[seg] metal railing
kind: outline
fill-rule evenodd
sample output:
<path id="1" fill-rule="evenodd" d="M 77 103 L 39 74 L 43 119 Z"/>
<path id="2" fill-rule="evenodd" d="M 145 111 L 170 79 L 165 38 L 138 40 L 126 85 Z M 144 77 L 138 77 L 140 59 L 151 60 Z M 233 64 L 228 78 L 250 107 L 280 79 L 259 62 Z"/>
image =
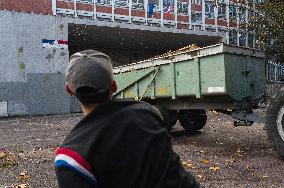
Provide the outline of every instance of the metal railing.
<path id="1" fill-rule="evenodd" d="M 266 66 L 266 71 L 267 81 L 270 83 L 284 83 L 284 65 L 282 64 L 271 63 L 267 63 Z"/>
<path id="2" fill-rule="evenodd" d="M 53 15 L 61 14 L 76 17 L 83 17 L 98 20 L 104 20 L 114 22 L 123 22 L 144 25 L 183 29 L 208 31 L 213 32 L 219 32 L 224 34 L 224 42 L 227 43 L 254 48 L 255 46 L 255 37 L 254 32 L 250 32 L 247 28 L 243 28 L 242 25 L 249 22 L 249 14 L 253 14 L 255 8 L 245 4 L 237 4 L 230 0 L 224 0 L 223 5 L 217 3 L 216 5 L 212 6 L 210 5 L 215 3 L 213 0 L 200 0 L 198 5 L 194 0 L 185 2 L 184 0 L 169 0 L 172 7 L 168 14 L 164 12 L 167 11 L 168 7 L 167 1 L 161 0 L 82 0 L 52 0 L 52 5 Z M 155 1 L 155 4 L 152 15 L 149 15 L 150 3 Z M 65 7 L 57 6 L 63 2 L 69 5 Z M 88 10 L 81 8 L 88 5 Z M 232 15 L 236 16 L 235 22 Z M 235 7 L 234 11 L 229 8 Z M 223 9 L 218 10 L 221 6 Z"/>

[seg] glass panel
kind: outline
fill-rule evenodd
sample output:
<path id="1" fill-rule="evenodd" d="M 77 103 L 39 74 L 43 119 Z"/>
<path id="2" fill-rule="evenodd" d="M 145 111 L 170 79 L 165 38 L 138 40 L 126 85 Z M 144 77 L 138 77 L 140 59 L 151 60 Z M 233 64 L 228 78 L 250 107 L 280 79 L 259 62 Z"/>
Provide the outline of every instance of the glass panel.
<path id="1" fill-rule="evenodd" d="M 192 4 L 195 4 L 202 5 L 202 0 L 192 0 Z"/>
<path id="2" fill-rule="evenodd" d="M 170 12 L 172 12 L 170 13 L 174 12 L 174 1 L 172 0 L 164 0 L 163 3 L 164 12 L 167 12 L 169 9 L 171 5 L 172 7 Z"/>
<path id="3" fill-rule="evenodd" d="M 234 5 L 230 5 L 229 8 L 229 16 L 231 21 L 237 21 L 237 10 L 235 6 Z"/>
<path id="4" fill-rule="evenodd" d="M 254 34 L 249 33 L 248 36 L 248 47 L 253 48 L 254 46 Z"/>
<path id="5" fill-rule="evenodd" d="M 142 0 L 132 0 L 132 8 L 135 9 L 139 9 L 144 10 L 144 1 Z"/>
<path id="6" fill-rule="evenodd" d="M 242 46 L 246 46 L 246 33 L 244 32 L 239 32 L 239 45 Z"/>
<path id="7" fill-rule="evenodd" d="M 202 13 L 200 12 L 194 12 L 196 13 L 192 13 L 191 20 L 192 23 L 195 24 L 202 24 Z"/>
<path id="8" fill-rule="evenodd" d="M 218 10 L 218 18 L 221 19 L 226 19 L 226 4 L 222 3 L 220 5 L 219 3 Z"/>
<path id="9" fill-rule="evenodd" d="M 128 7 L 128 1 L 126 0 L 115 0 L 115 6 L 118 7 Z"/>
<path id="10" fill-rule="evenodd" d="M 177 2 L 177 13 L 180 14 L 188 15 L 188 3 L 186 2 Z"/>
<path id="11" fill-rule="evenodd" d="M 97 0 L 97 4 L 106 5 L 111 5 L 111 0 Z"/>
<path id="12" fill-rule="evenodd" d="M 216 32 L 216 29 L 215 28 L 210 26 L 207 26 L 206 25 L 205 30 L 211 32 Z"/>
<path id="13" fill-rule="evenodd" d="M 76 2 L 90 3 L 93 3 L 93 0 L 77 0 Z"/>
<path id="14" fill-rule="evenodd" d="M 237 45 L 237 31 L 233 30 L 232 29 L 229 33 L 229 44 Z"/>
<path id="15" fill-rule="evenodd" d="M 245 8 L 241 7 L 240 6 L 239 13 L 239 21 L 241 24 L 246 23 L 246 17 L 245 19 L 246 13 L 246 12 Z"/>
<path id="16" fill-rule="evenodd" d="M 207 18 L 214 18 L 214 3 L 211 1 L 205 1 L 205 14 Z"/>

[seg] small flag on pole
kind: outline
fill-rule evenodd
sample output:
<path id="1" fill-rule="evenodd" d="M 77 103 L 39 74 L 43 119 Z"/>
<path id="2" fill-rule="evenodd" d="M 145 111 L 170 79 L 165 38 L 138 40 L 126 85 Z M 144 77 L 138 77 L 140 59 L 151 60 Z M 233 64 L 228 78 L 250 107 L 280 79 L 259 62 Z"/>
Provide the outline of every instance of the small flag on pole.
<path id="1" fill-rule="evenodd" d="M 155 6 L 155 4 L 153 0 L 149 5 L 149 17 L 152 17 L 153 15 L 154 10 Z"/>
<path id="2" fill-rule="evenodd" d="M 173 9 L 173 1 L 171 0 L 170 1 L 167 8 L 166 9 L 165 15 L 168 16 Z"/>

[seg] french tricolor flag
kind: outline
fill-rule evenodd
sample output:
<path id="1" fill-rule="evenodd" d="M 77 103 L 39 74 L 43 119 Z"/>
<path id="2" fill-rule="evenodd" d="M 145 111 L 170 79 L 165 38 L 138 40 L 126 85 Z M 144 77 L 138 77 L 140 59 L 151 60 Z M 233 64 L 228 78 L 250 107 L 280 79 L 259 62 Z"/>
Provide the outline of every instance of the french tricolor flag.
<path id="1" fill-rule="evenodd" d="M 173 9 L 173 5 L 171 4 L 170 4 L 167 9 L 165 13 L 166 15 L 167 17 Z"/>
<path id="2" fill-rule="evenodd" d="M 97 181 L 95 177 L 92 173 L 92 168 L 90 164 L 78 153 L 75 151 L 68 148 L 59 148 L 56 150 L 56 154 L 55 163 L 56 168 L 64 167 L 69 169 L 72 171 L 76 172 L 76 173 L 84 178 L 95 187 L 97 187 Z"/>
<path id="3" fill-rule="evenodd" d="M 55 48 L 68 49 L 68 41 L 62 40 L 54 40 L 42 39 L 42 43 L 44 48 Z"/>

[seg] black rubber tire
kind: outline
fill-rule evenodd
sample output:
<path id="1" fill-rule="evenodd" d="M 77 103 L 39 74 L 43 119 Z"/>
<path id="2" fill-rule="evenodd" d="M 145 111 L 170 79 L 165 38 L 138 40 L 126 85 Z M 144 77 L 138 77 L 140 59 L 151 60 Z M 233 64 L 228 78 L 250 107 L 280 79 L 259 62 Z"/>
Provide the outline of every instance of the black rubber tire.
<path id="1" fill-rule="evenodd" d="M 174 111 L 170 111 L 163 107 L 159 105 L 155 105 L 155 106 L 160 112 L 163 117 L 163 119 L 164 121 L 168 131 L 170 131 L 174 125 L 175 125 L 177 121 L 176 112 Z"/>
<path id="2" fill-rule="evenodd" d="M 207 118 L 206 111 L 202 109 L 198 110 L 185 110 L 180 112 L 179 119 L 181 125 L 185 130 L 190 131 L 197 131 L 202 129 L 206 124 Z"/>
<path id="3" fill-rule="evenodd" d="M 284 90 L 281 90 L 279 94 L 272 98 L 269 105 L 267 110 L 266 121 L 266 129 L 269 140 L 271 143 L 273 147 L 284 160 Z"/>

